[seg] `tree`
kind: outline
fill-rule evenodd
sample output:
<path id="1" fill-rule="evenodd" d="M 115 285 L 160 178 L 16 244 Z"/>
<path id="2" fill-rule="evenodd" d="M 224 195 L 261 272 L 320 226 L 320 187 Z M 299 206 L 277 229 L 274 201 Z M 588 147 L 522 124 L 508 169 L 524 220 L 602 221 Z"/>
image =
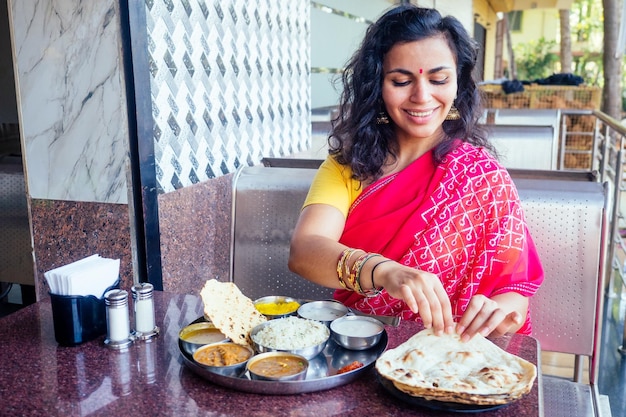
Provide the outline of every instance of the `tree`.
<path id="1" fill-rule="evenodd" d="M 571 38 L 570 12 L 568 8 L 564 10 L 559 10 L 560 24 L 560 56 L 561 72 L 568 73 L 572 71 L 572 61 Z"/>
<path id="2" fill-rule="evenodd" d="M 555 72 L 555 68 L 554 64 L 559 60 L 558 56 L 552 52 L 556 46 L 556 41 L 546 39 L 542 37 L 537 40 L 515 45 L 515 58 L 517 69 L 517 73 L 518 79 L 531 81 L 547 77 Z"/>
<path id="3" fill-rule="evenodd" d="M 621 0 L 603 0 L 604 30 L 604 43 L 603 56 L 604 80 L 602 98 L 602 106 L 601 110 L 608 115 L 618 120 L 621 120 L 622 106 L 622 102 L 621 94 L 616 94 L 616 92 L 621 92 L 622 88 L 621 78 L 622 74 L 622 60 L 623 54 L 621 50 L 618 50 L 621 7 Z"/>
<path id="4" fill-rule="evenodd" d="M 515 60 L 515 54 L 512 43 L 511 38 L 510 28 L 507 13 L 504 16 L 504 26 L 506 37 L 506 42 L 508 49 L 508 54 L 510 58 L 510 72 L 509 79 L 517 79 L 517 68 Z"/>

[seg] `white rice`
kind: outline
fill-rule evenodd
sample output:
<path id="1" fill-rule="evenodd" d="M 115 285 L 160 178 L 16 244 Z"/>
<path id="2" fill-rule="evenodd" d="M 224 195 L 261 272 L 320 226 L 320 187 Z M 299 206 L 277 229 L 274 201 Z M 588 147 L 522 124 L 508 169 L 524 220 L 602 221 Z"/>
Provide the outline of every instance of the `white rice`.
<path id="1" fill-rule="evenodd" d="M 253 341 L 265 347 L 278 350 L 291 350 L 307 348 L 318 345 L 326 341 L 329 336 L 329 328 L 322 323 L 312 320 L 304 319 L 294 316 L 271 320 L 252 337 Z"/>

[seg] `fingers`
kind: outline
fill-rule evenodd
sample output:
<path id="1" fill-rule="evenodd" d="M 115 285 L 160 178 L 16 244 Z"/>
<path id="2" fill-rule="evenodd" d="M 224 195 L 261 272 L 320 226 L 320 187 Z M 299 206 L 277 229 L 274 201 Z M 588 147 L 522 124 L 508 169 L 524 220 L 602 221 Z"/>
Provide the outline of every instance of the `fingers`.
<path id="1" fill-rule="evenodd" d="M 522 317 L 517 311 L 513 311 L 504 317 L 506 318 L 496 328 L 492 334 L 496 336 L 500 336 L 505 334 L 513 329 L 519 329 L 523 323 Z"/>
<path id="2" fill-rule="evenodd" d="M 447 333 L 453 333 L 455 324 L 452 313 L 452 309 L 450 300 L 448 295 L 442 286 L 438 292 L 438 296 L 441 304 L 442 312 L 442 316 L 443 320 L 441 325 L 443 330 Z"/>
<path id="3" fill-rule="evenodd" d="M 452 310 L 450 300 L 442 286 L 435 286 L 433 294 L 433 299 L 431 303 L 431 310 L 432 327 L 436 335 L 441 335 L 444 331 L 450 333 L 454 330 L 454 322 L 452 314 Z"/>
<path id="4" fill-rule="evenodd" d="M 377 278 L 391 296 L 402 299 L 413 313 L 420 315 L 425 328 L 433 328 L 436 334 L 446 331 L 450 333 L 454 331 L 454 322 L 450 300 L 439 278 L 434 274 L 390 263 L 385 265 L 385 269 L 377 270 Z"/>
<path id="5" fill-rule="evenodd" d="M 408 285 L 402 285 L 400 289 L 401 291 L 401 297 L 405 302 L 410 309 L 414 314 L 417 314 L 419 310 L 419 306 L 417 301 L 415 298 L 411 289 Z"/>
<path id="6" fill-rule="evenodd" d="M 456 332 L 461 336 L 461 340 L 465 342 L 469 340 L 477 333 L 483 336 L 500 336 L 508 332 L 512 329 L 519 328 L 522 323 L 522 317 L 517 311 L 513 311 L 507 314 L 499 307 L 498 303 L 482 295 L 476 295 L 471 300 L 465 312 L 457 325 Z"/>
<path id="7" fill-rule="evenodd" d="M 440 334 L 444 331 L 452 332 L 454 327 L 451 305 L 448 295 L 438 281 L 432 287 L 416 288 L 412 290 L 407 286 L 402 289 L 407 292 L 403 295 L 415 301 L 418 309 L 412 311 L 415 313 L 419 312 L 421 318 L 425 328 L 432 328 L 436 334 Z M 404 298 L 406 303 L 408 298 Z"/>

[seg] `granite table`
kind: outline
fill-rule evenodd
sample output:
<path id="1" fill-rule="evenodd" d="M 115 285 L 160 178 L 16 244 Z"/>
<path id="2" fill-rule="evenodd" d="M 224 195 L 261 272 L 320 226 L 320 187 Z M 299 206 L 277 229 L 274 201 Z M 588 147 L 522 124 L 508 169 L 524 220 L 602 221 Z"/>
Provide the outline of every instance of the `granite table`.
<path id="1" fill-rule="evenodd" d="M 126 351 L 116 351 L 104 345 L 104 336 L 71 348 L 59 346 L 55 341 L 50 300 L 47 298 L 0 319 L 0 415 L 5 416 L 141 416 L 292 416 L 459 416 L 454 413 L 429 410 L 398 400 L 387 392 L 378 381 L 373 368 L 363 371 L 357 379 L 347 384 L 322 391 L 289 395 L 266 395 L 242 392 L 216 385 L 193 372 L 183 361 L 178 345 L 178 333 L 181 328 L 202 316 L 202 302 L 198 295 L 173 294 L 156 291 L 155 296 L 156 323 L 160 328 L 159 336 L 148 342 L 135 342 Z M 502 408 L 481 413 L 486 416 L 543 416 L 541 378 L 540 373 L 530 393 L 519 400 Z M 540 359 L 538 342 L 533 337 L 513 335 L 495 339 L 496 344 L 536 364 Z M 416 323 L 404 322 L 397 328 L 387 327 L 388 347 L 395 347 L 420 329 Z"/>

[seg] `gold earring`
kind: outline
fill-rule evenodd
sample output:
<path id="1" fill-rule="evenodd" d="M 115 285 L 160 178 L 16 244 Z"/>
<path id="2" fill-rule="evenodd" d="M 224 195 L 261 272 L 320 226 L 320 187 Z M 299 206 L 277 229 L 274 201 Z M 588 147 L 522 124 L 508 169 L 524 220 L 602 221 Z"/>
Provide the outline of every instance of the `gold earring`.
<path id="1" fill-rule="evenodd" d="M 383 124 L 387 124 L 389 123 L 389 119 L 387 114 L 384 112 L 380 112 L 377 118 L 376 117 L 376 122 L 378 125 Z"/>
<path id="2" fill-rule="evenodd" d="M 460 114 L 458 110 L 454 104 L 453 104 L 450 109 L 448 114 L 445 119 L 446 121 L 456 120 L 460 119 Z"/>

